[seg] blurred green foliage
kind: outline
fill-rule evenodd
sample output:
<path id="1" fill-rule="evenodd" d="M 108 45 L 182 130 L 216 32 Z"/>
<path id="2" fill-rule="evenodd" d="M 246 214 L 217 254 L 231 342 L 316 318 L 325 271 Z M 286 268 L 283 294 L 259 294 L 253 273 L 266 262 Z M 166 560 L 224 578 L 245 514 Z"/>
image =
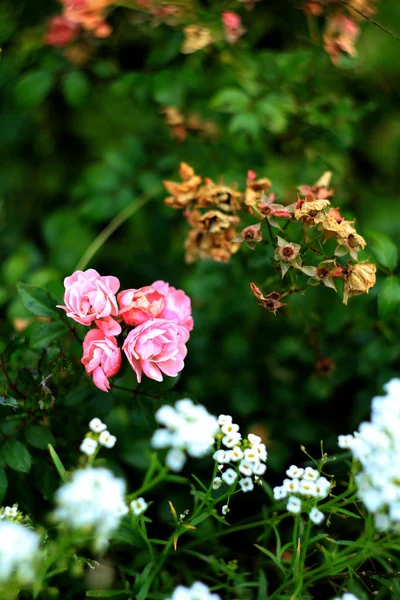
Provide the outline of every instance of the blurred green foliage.
<path id="1" fill-rule="evenodd" d="M 19 281 L 49 289 L 59 302 L 63 294 L 63 278 L 71 273 L 97 234 L 140 195 L 156 189 L 150 202 L 119 228 L 96 254 L 89 266 L 120 279 L 123 288 L 139 287 L 161 278 L 191 295 L 195 322 L 185 368 L 173 394 L 194 396 L 212 412 L 232 413 L 244 428 L 263 429 L 270 451 L 271 483 L 291 459 L 301 461 L 300 443 L 316 454 L 323 439 L 327 450 L 335 448 L 336 434 L 351 431 L 369 412 L 370 400 L 387 380 L 400 372 L 398 248 L 400 221 L 398 178 L 400 163 L 400 43 L 367 22 L 363 23 L 358 58 L 333 67 L 319 40 L 312 39 L 305 16 L 292 1 L 258 3 L 254 12 L 242 12 L 247 34 L 236 46 L 218 44 L 188 56 L 181 55 L 182 32 L 163 24 L 155 28 L 132 17 L 129 11 L 119 7 L 110 17 L 115 31 L 109 39 L 90 43 L 87 58 L 78 67 L 61 51 L 42 44 L 46 20 L 59 9 L 56 3 L 45 0 L 15 2 L 4 0 L 0 8 L 0 111 L 1 153 L 0 196 L 1 231 L 0 324 L 2 350 L 12 341 L 9 358 L 26 394 L 38 399 L 42 360 L 52 367 L 59 385 L 52 428 L 64 457 L 75 453 L 89 418 L 106 416 L 120 440 L 113 464 L 117 470 L 124 466 L 134 482 L 136 470 L 146 467 L 149 435 L 154 426 L 148 402 L 122 393 L 105 394 L 94 389 L 82 372 L 78 343 L 71 341 L 72 357 L 56 354 L 56 343 L 46 354 L 34 339 L 39 324 L 33 322 L 20 339 L 15 332 L 29 315 L 15 291 Z M 334 201 L 347 218 L 356 217 L 358 230 L 369 241 L 364 257 L 380 263 L 378 283 L 369 295 L 351 299 L 347 308 L 333 292 L 321 286 L 291 297 L 287 307 L 276 317 L 260 308 L 249 290 L 249 281 L 266 285 L 275 277 L 262 250 L 242 251 L 227 264 L 203 263 L 184 265 L 185 219 L 163 205 L 162 179 L 176 179 L 180 161 L 189 162 L 199 174 L 244 185 L 248 168 L 272 180 L 279 201 L 294 202 L 297 184 L 311 184 L 326 170 L 333 170 Z M 35 456 L 53 440 L 34 422 L 21 436 L 8 440 L 2 448 L 3 466 L 16 470 L 16 479 L 10 482 L 10 494 L 19 487 Z M 170 106 L 216 124 L 218 133 L 210 138 L 192 131 L 181 144 L 166 123 L 161 110 Z M 39 473 L 35 457 L 32 464 L 37 498 L 50 498 L 58 479 L 50 468 Z M 400 32 L 400 6 L 397 0 L 382 0 L 377 19 Z M 8 418 L 1 430 L 5 436 L 13 432 L 12 404 L 2 403 Z M 20 503 L 34 513 L 41 510 L 26 487 Z M 317 361 L 330 358 L 335 368 L 327 374 L 318 372 Z M 80 392 L 68 391 L 68 377 L 82 381 Z M 126 371 L 118 382 L 133 387 L 133 375 Z M 46 346 L 63 332 L 46 330 Z M 0 493 L 5 490 L 5 471 L 0 471 Z M 53 394 L 51 379 L 42 394 Z"/>

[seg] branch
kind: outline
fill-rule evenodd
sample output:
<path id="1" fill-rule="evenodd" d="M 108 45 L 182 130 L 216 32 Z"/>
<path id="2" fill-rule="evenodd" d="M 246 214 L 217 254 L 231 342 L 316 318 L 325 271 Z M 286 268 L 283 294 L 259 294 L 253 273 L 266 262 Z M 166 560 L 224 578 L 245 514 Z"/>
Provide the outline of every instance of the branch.
<path id="1" fill-rule="evenodd" d="M 377 27 L 386 33 L 390 35 L 395 39 L 399 41 L 400 41 L 400 37 L 382 25 L 378 22 L 371 18 L 360 10 L 354 6 L 347 0 L 340 0 L 341 3 L 346 5 L 347 6 L 366 20 L 370 22 Z"/>

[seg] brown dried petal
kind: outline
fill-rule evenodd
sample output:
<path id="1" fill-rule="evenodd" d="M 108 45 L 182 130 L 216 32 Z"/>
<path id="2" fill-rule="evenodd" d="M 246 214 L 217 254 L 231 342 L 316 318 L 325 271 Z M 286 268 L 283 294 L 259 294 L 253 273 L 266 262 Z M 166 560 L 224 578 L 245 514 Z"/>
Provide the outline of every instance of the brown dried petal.
<path id="1" fill-rule="evenodd" d="M 368 263 L 358 263 L 354 265 L 348 265 L 346 274 L 344 277 L 344 296 L 343 300 L 344 304 L 347 304 L 348 298 L 359 295 L 363 293 L 368 293 L 371 288 L 376 284 L 376 265 Z"/>

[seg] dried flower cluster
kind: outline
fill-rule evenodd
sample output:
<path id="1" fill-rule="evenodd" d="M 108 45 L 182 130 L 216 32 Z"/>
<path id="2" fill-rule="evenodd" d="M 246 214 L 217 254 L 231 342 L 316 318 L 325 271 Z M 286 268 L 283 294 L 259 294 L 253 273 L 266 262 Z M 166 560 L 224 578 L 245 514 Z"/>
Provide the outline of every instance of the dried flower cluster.
<path id="1" fill-rule="evenodd" d="M 190 113 L 186 116 L 179 110 L 172 106 L 166 106 L 161 111 L 164 117 L 164 120 L 170 129 L 171 135 L 181 143 L 185 141 L 189 133 L 194 133 L 206 139 L 215 139 L 218 135 L 218 127 L 213 121 L 201 119 L 197 113 Z"/>
<path id="2" fill-rule="evenodd" d="M 64 300 L 66 306 L 60 306 L 70 318 L 87 327 L 95 325 L 87 334 L 83 342 L 83 354 L 81 362 L 97 387 L 106 392 L 110 389 L 109 378 L 117 374 L 121 365 L 121 351 L 115 336 L 120 335 L 124 325 L 124 340 L 122 348 L 140 383 L 143 373 L 152 380 L 163 381 L 163 374 L 174 377 L 184 368 L 184 359 L 187 353 L 186 344 L 193 326 L 190 298 L 181 290 L 177 290 L 164 281 L 156 281 L 152 285 L 137 289 L 127 289 L 117 293 L 120 286 L 119 280 L 112 276 L 102 276 L 92 268 L 84 272 L 77 271 L 64 280 L 65 289 Z"/>
<path id="3" fill-rule="evenodd" d="M 327 172 L 313 185 L 300 185 L 296 202 L 289 205 L 277 203 L 274 193 L 270 193 L 272 185 L 268 178 L 258 178 L 255 172 L 249 170 L 245 190 L 242 194 L 235 185 L 215 184 L 211 179 L 199 177 L 189 165 L 183 162 L 180 166 L 181 182 L 165 181 L 164 185 L 170 195 L 165 200 L 166 205 L 182 211 L 191 227 L 186 242 L 186 261 L 191 263 L 197 260 L 210 259 L 221 262 L 227 262 L 243 243 L 253 251 L 261 243 L 267 244 L 275 243 L 274 260 L 284 278 L 290 268 L 308 277 L 307 285 L 324 285 L 336 290 L 335 279 L 343 280 L 343 300 L 346 305 L 349 298 L 369 291 L 375 283 L 376 266 L 367 262 L 357 262 L 359 252 L 365 248 L 366 242 L 356 229 L 354 223 L 341 216 L 339 209 L 331 206 L 330 199 L 334 193 L 330 186 L 331 173 Z M 265 295 L 255 283 L 251 283 L 251 289 L 261 306 L 274 313 L 285 304 L 282 299 L 293 292 L 303 290 L 293 285 L 281 294 L 275 290 Z M 303 223 L 304 246 L 280 235 L 274 236 L 272 228 L 282 231 L 282 224 L 286 228 L 291 223 Z M 310 251 L 325 258 L 316 265 L 305 263 L 303 254 Z M 333 239 L 337 244 L 331 255 L 325 255 L 322 251 L 322 245 Z M 249 215 L 256 221 L 237 232 L 239 224 Z M 351 257 L 347 264 L 339 264 L 338 259 L 347 254 Z M 267 227 L 266 236 L 262 230 L 263 222 Z M 313 244 L 318 244 L 321 250 L 314 248 Z"/>

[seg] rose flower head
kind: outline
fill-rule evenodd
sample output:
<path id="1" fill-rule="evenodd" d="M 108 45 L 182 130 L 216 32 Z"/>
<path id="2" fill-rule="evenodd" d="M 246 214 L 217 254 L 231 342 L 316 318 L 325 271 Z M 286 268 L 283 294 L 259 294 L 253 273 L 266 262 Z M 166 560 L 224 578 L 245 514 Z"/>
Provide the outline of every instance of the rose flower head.
<path id="1" fill-rule="evenodd" d="M 158 317 L 161 315 L 164 308 L 164 296 L 152 286 L 147 286 L 137 289 L 129 289 L 120 292 L 117 297 L 120 308 L 119 314 L 123 321 L 129 325 L 135 326 L 143 323 L 151 318 Z"/>
<path id="2" fill-rule="evenodd" d="M 157 291 L 164 299 L 163 308 L 159 316 L 164 319 L 175 322 L 180 325 L 185 326 L 189 332 L 193 329 L 193 319 L 191 315 L 191 301 L 188 295 L 183 290 L 179 290 L 163 281 L 159 280 L 155 282 L 150 286 Z"/>
<path id="3" fill-rule="evenodd" d="M 257 299 L 259 304 L 264 308 L 270 312 L 276 315 L 276 313 L 280 307 L 285 306 L 285 304 L 281 302 L 281 295 L 276 292 L 272 292 L 268 295 L 264 295 L 258 287 L 251 281 L 250 286 L 251 290 Z"/>
<path id="4" fill-rule="evenodd" d="M 274 256 L 275 260 L 279 261 L 283 277 L 291 266 L 297 268 L 301 267 L 301 259 L 299 254 L 301 247 L 299 244 L 294 243 L 290 243 L 285 240 L 279 236 L 277 236 L 278 246 L 275 251 Z"/>
<path id="5" fill-rule="evenodd" d="M 83 355 L 81 361 L 85 368 L 87 374 L 92 377 L 95 385 L 104 392 L 108 392 L 110 386 L 108 378 L 114 376 L 119 370 L 121 363 L 121 352 L 117 344 L 116 338 L 112 336 L 107 336 L 99 329 L 91 329 L 84 338 L 83 345 Z"/>
<path id="6" fill-rule="evenodd" d="M 64 298 L 65 306 L 57 305 L 66 312 L 67 316 L 79 323 L 88 326 L 94 323 L 109 335 L 118 335 L 121 331 L 121 326 L 112 318 L 118 316 L 118 304 L 115 296 L 120 286 L 120 282 L 116 277 L 110 276 L 101 276 L 95 269 L 89 269 L 83 272 L 79 270 L 64 279 L 65 291 Z"/>
<path id="7" fill-rule="evenodd" d="M 347 304 L 349 298 L 364 293 L 368 293 L 371 288 L 376 284 L 376 265 L 365 262 L 359 263 L 353 265 L 349 264 L 343 273 L 344 285 L 344 296 L 343 300 L 344 304 Z"/>
<path id="8" fill-rule="evenodd" d="M 257 223 L 257 224 L 246 227 L 234 238 L 233 242 L 237 242 L 240 243 L 245 242 L 250 249 L 254 250 L 258 242 L 262 241 L 262 234 L 260 230 L 261 226 L 261 223 Z"/>
<path id="9" fill-rule="evenodd" d="M 184 359 L 187 353 L 186 343 L 189 338 L 188 328 L 164 319 L 157 318 L 149 320 L 132 330 L 127 336 L 123 345 L 123 349 L 140 383 L 143 373 L 152 380 L 163 381 L 163 374 L 174 378 L 184 367 Z"/>

